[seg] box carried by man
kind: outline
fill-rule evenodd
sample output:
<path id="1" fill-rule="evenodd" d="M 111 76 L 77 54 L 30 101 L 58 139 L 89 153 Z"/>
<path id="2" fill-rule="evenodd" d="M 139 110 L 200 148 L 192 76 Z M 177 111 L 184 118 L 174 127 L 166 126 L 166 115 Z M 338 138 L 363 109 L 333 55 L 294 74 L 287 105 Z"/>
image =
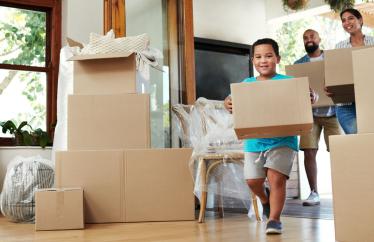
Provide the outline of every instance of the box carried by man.
<path id="1" fill-rule="evenodd" d="M 312 105 L 312 107 L 325 107 L 329 106 L 334 105 L 332 99 L 326 95 L 324 91 L 325 83 L 325 69 L 324 65 L 325 65 L 323 61 L 315 61 L 317 62 L 312 62 L 290 65 L 288 65 L 285 67 L 287 75 L 295 77 L 308 77 L 311 88 L 318 94 L 319 98 L 317 102 Z"/>

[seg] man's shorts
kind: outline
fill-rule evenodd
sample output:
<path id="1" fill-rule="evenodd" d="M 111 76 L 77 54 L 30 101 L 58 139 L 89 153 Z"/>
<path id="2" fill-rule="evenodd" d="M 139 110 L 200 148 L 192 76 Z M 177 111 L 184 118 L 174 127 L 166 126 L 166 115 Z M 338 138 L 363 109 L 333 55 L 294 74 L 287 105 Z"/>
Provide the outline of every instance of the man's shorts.
<path id="1" fill-rule="evenodd" d="M 297 152 L 289 147 L 278 147 L 262 152 L 245 152 L 244 167 L 244 179 L 253 179 L 266 178 L 266 173 L 268 168 L 275 170 L 283 174 L 289 178 L 293 163 L 297 156 Z"/>
<path id="2" fill-rule="evenodd" d="M 333 117 L 314 117 L 313 129 L 312 129 L 311 133 L 304 135 L 300 136 L 300 148 L 301 150 L 308 149 L 318 149 L 318 145 L 322 129 L 324 130 L 324 139 L 326 144 L 327 150 L 328 152 L 329 150 L 329 141 L 328 137 L 331 135 L 338 135 L 343 134 L 343 132 L 335 116 Z"/>

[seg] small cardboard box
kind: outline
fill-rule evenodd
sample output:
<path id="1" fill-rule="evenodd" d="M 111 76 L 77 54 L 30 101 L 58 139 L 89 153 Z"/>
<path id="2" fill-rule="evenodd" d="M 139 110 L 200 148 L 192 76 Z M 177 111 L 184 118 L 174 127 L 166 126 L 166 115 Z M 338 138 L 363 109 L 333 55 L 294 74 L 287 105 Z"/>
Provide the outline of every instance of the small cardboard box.
<path id="1" fill-rule="evenodd" d="M 124 52 L 120 53 L 93 54 L 87 55 L 75 55 L 68 60 L 73 61 L 73 94 L 111 94 L 132 93 L 136 93 L 136 65 L 135 54 L 132 52 Z M 67 39 L 69 46 L 73 47 L 77 46 L 83 48 L 82 44 L 69 38 Z"/>
<path id="2" fill-rule="evenodd" d="M 296 78 L 280 80 L 257 81 L 250 83 L 243 83 L 231 84 L 231 90 L 233 105 L 234 129 L 239 139 L 276 137 L 305 134 L 311 131 L 313 122 L 312 109 L 310 98 L 308 77 Z"/>
<path id="3" fill-rule="evenodd" d="M 325 80 L 324 61 L 318 61 L 316 62 L 311 62 L 293 65 L 289 65 L 285 67 L 287 75 L 295 77 L 308 77 L 310 86 L 319 96 L 318 101 L 311 107 L 324 107 L 334 105 L 331 98 L 325 95 L 324 89 L 325 83 L 324 78 Z"/>
<path id="4" fill-rule="evenodd" d="M 70 95 L 68 98 L 68 150 L 89 150 L 135 148 L 150 148 L 150 121 L 149 94 L 118 94 L 116 95 Z"/>
<path id="5" fill-rule="evenodd" d="M 57 188 L 74 185 L 83 187 L 85 191 L 85 220 L 88 223 L 159 221 L 194 220 L 194 202 L 192 177 L 188 167 L 188 163 L 192 153 L 191 149 L 131 149 L 125 150 L 79 151 L 66 151 L 56 152 L 56 175 L 55 180 Z"/>
<path id="6" fill-rule="evenodd" d="M 355 101 L 354 89 L 353 74 L 352 51 L 357 50 L 369 47 L 357 47 L 353 48 L 349 48 L 329 50 L 324 51 L 325 73 L 325 86 L 327 87 L 328 91 L 334 94 L 332 99 L 334 103 L 347 103 Z"/>
<path id="7" fill-rule="evenodd" d="M 73 94 L 111 94 L 132 93 L 136 93 L 136 68 L 135 53 L 119 53 L 117 54 L 104 54 L 86 55 L 72 56 L 69 60 L 74 61 L 73 68 Z"/>
<path id="8" fill-rule="evenodd" d="M 352 52 L 353 62 L 353 77 L 355 85 L 356 108 L 357 120 L 357 125 L 358 133 L 374 133 L 374 110 L 373 106 L 374 102 L 374 97 L 373 93 L 374 87 L 373 74 L 374 52 L 374 48 L 366 48 L 368 49 L 356 50 Z"/>
<path id="9" fill-rule="evenodd" d="M 36 209 L 35 210 L 35 230 L 56 230 L 79 229 L 84 229 L 83 202 L 83 190 L 80 188 L 61 188 L 59 189 L 52 188 L 48 189 L 40 189 L 35 192 Z"/>
<path id="10" fill-rule="evenodd" d="M 359 134 L 355 135 L 348 135 L 330 136 L 330 148 L 331 162 L 332 184 L 333 199 L 335 230 L 335 235 L 336 241 L 372 241 L 374 237 L 374 232 L 372 224 L 372 219 L 374 212 L 374 194 L 371 192 L 374 186 L 373 171 L 374 166 L 372 152 L 374 141 L 374 134 Z"/>

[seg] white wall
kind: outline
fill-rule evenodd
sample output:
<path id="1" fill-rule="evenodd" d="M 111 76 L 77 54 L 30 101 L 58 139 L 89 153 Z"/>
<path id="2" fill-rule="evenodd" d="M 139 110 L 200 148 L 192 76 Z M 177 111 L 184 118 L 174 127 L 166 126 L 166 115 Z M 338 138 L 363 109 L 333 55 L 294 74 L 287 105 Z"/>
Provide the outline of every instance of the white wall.
<path id="1" fill-rule="evenodd" d="M 63 45 L 65 42 L 65 38 L 68 37 L 81 42 L 87 43 L 89 38 L 88 38 L 90 33 L 93 32 L 103 34 L 103 0 L 62 0 L 62 35 Z"/>
<path id="2" fill-rule="evenodd" d="M 195 37 L 199 37 L 234 42 L 246 44 L 250 44 L 259 38 L 267 37 L 266 11 L 265 6 L 265 0 L 260 0 L 193 0 L 194 28 Z"/>

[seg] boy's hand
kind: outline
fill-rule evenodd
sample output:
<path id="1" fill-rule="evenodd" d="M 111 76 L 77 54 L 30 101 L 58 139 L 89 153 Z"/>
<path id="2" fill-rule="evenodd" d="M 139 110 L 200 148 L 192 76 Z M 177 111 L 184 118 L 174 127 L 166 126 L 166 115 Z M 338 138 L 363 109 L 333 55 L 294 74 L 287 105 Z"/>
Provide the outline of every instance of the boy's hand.
<path id="1" fill-rule="evenodd" d="M 324 89 L 326 96 L 331 97 L 335 96 L 334 95 L 334 94 L 329 92 L 327 88 L 328 87 L 324 87 Z"/>
<path id="2" fill-rule="evenodd" d="M 319 98 L 319 96 L 312 88 L 308 88 L 310 89 L 310 95 L 311 103 L 313 104 L 317 102 Z"/>
<path id="3" fill-rule="evenodd" d="M 224 102 L 224 106 L 231 114 L 232 112 L 232 100 L 231 96 L 229 96 L 225 98 Z"/>

